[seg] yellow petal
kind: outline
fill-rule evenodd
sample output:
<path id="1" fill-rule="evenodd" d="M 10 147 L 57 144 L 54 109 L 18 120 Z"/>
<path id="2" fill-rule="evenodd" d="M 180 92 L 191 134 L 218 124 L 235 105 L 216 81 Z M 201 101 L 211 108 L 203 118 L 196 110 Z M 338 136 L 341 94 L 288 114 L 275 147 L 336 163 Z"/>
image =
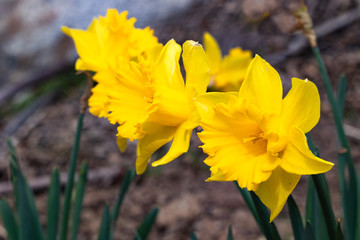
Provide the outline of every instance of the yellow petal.
<path id="1" fill-rule="evenodd" d="M 237 92 L 224 92 L 226 93 L 220 92 L 209 92 L 204 94 L 203 94 L 196 97 L 195 101 L 196 103 L 196 107 L 200 114 L 200 116 L 208 114 L 208 113 L 213 111 L 213 106 L 217 105 L 215 104 L 223 103 L 227 104 L 231 99 L 236 99 L 238 94 Z"/>
<path id="2" fill-rule="evenodd" d="M 176 128 L 167 126 L 162 126 L 158 124 L 152 123 L 144 123 L 144 129 L 147 133 L 143 138 L 138 140 L 137 152 L 136 167 L 137 174 L 142 174 L 146 169 L 148 163 L 152 154 L 162 146 L 171 141 L 174 135 Z"/>
<path id="3" fill-rule="evenodd" d="M 223 103 L 219 103 L 212 108 L 214 109 L 207 114 L 205 112 L 202 114 L 201 125 L 204 131 L 198 134 L 199 138 L 205 144 L 201 147 L 209 156 L 204 162 L 211 167 L 212 176 L 207 180 L 212 181 L 219 181 L 221 176 L 223 176 L 222 181 L 238 181 L 240 187 L 255 190 L 258 183 L 265 181 L 270 175 L 272 170 L 279 165 L 279 159 L 267 153 L 267 141 L 261 137 L 257 138 L 262 132 L 256 123 L 247 118 L 246 113 L 234 111 L 231 106 L 228 106 Z M 222 171 L 219 176 L 218 171 Z M 252 140 L 247 141 L 250 137 Z"/>
<path id="4" fill-rule="evenodd" d="M 293 78 L 292 81 L 292 87 L 291 89 L 283 101 L 283 108 L 281 116 L 283 122 L 283 126 L 286 130 L 291 126 L 297 126 L 305 133 L 309 132 L 318 122 L 320 117 L 320 99 L 317 87 L 316 88 L 315 84 L 308 80 L 304 80 Z"/>
<path id="5" fill-rule="evenodd" d="M 97 71 L 101 69 L 105 69 L 106 67 L 105 63 L 101 55 L 99 57 L 99 51 L 101 53 L 102 43 L 106 37 L 107 39 L 107 33 L 103 26 L 101 26 L 98 20 L 94 19 L 90 25 L 87 31 L 82 30 L 78 29 L 71 29 L 64 26 L 61 28 L 64 33 L 73 38 L 77 52 L 82 60 L 82 64 L 76 63 L 76 70 L 84 70 Z"/>
<path id="6" fill-rule="evenodd" d="M 243 81 L 248 67 L 252 59 L 252 55 L 250 51 L 244 51 L 239 47 L 230 50 L 230 54 L 224 57 L 223 61 L 221 62 L 221 66 L 219 71 L 215 77 L 215 87 L 225 91 L 239 91 L 240 86 Z"/>
<path id="7" fill-rule="evenodd" d="M 240 89 L 239 93 L 239 97 L 245 99 L 250 103 L 254 104 L 263 111 L 267 113 L 271 113 L 280 114 L 282 106 L 282 84 L 279 75 L 275 69 L 258 55 L 256 55 L 249 65 L 244 81 Z"/>
<path id="8" fill-rule="evenodd" d="M 163 125 L 170 126 L 177 126 L 188 119 L 191 113 L 190 110 L 190 103 L 185 93 L 172 88 L 160 85 L 156 85 L 156 90 L 153 96 L 153 102 L 149 108 L 149 112 L 152 112 L 148 120 L 146 121 L 156 122 Z"/>
<path id="9" fill-rule="evenodd" d="M 192 130 L 193 129 L 189 130 L 179 127 L 176 131 L 174 135 L 174 139 L 173 140 L 170 148 L 168 152 L 165 156 L 158 160 L 152 163 L 153 167 L 166 164 L 172 161 L 178 157 L 182 154 L 187 152 L 188 151 Z"/>
<path id="10" fill-rule="evenodd" d="M 123 138 L 119 136 L 117 136 L 117 144 L 121 152 L 124 152 L 126 150 L 127 144 L 127 139 L 125 138 Z"/>
<path id="11" fill-rule="evenodd" d="M 184 91 L 184 81 L 181 74 L 180 70 L 179 61 L 181 51 L 181 47 L 173 39 L 168 41 L 168 43 L 164 46 L 156 63 L 155 64 L 154 71 L 153 76 L 154 74 L 154 80 L 155 84 L 162 85 L 175 89 L 179 91 Z"/>
<path id="12" fill-rule="evenodd" d="M 183 45 L 183 51 L 182 56 L 185 69 L 186 73 L 186 89 L 188 93 L 188 89 L 193 88 L 196 90 L 193 97 L 199 94 L 205 93 L 210 80 L 210 71 L 207 57 L 202 47 L 199 43 L 188 40 Z"/>
<path id="13" fill-rule="evenodd" d="M 208 32 L 204 33 L 203 42 L 204 40 L 205 51 L 208 58 L 210 69 L 211 74 L 214 74 L 218 72 L 220 68 L 220 65 L 222 57 L 221 51 L 219 46 L 217 42 Z"/>
<path id="14" fill-rule="evenodd" d="M 314 155 L 312 153 L 309 149 L 305 135 L 299 128 L 293 127 L 290 131 L 289 138 L 289 142 L 287 147 L 284 151 L 281 162 L 281 168 L 290 173 L 301 175 L 309 175 L 323 173 L 328 171 L 332 168 L 334 164 L 330 162 L 322 160 Z"/>
<path id="15" fill-rule="evenodd" d="M 92 88 L 92 94 L 88 100 L 89 108 L 90 113 L 98 117 L 108 117 L 109 111 L 109 98 L 108 96 L 106 87 L 102 84 L 97 84 L 96 86 Z"/>
<path id="16" fill-rule="evenodd" d="M 278 214 L 279 214 L 286 202 L 288 197 L 294 189 L 300 179 L 300 175 L 292 174 L 285 171 L 278 167 L 272 173 L 269 179 L 263 183 L 259 184 L 257 189 L 255 192 L 262 202 L 270 209 L 271 213 L 270 218 L 271 223 Z"/>

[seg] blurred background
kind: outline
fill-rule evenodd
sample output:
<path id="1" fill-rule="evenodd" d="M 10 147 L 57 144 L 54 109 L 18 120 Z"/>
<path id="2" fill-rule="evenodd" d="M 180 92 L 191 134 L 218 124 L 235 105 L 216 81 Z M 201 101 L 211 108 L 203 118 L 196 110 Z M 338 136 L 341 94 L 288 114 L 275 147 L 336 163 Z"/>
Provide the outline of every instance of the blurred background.
<path id="1" fill-rule="evenodd" d="M 151 26 L 160 42 L 165 43 L 173 37 L 180 44 L 189 39 L 201 42 L 203 33 L 208 30 L 218 41 L 225 56 L 232 47 L 239 46 L 261 56 L 280 72 L 285 90 L 290 88 L 292 77 L 308 78 L 317 84 L 322 98 L 322 117 L 318 125 L 311 133 L 324 159 L 334 162 L 336 158 L 336 140 L 329 103 L 326 98 L 317 65 L 305 38 L 295 28 L 295 20 L 292 13 L 301 6 L 302 1 L 270 0 L 126 0 L 109 0 L 101 2 L 94 0 L 65 1 L 55 0 L 0 0 L 0 122 L 0 197 L 12 198 L 8 169 L 9 159 L 5 141 L 5 136 L 11 136 L 20 155 L 22 167 L 34 190 L 40 212 L 45 215 L 46 197 L 49 173 L 57 165 L 62 173 L 66 172 L 74 136 L 79 106 L 79 100 L 85 88 L 85 78 L 74 71 L 74 62 L 77 57 L 72 40 L 60 31 L 61 26 L 86 29 L 94 17 L 105 15 L 107 8 L 115 8 L 119 11 L 129 10 L 129 17 L 137 17 L 136 27 Z M 131 239 L 134 235 L 134 230 L 148 211 L 155 206 L 160 208 L 158 219 L 148 239 L 188 239 L 191 231 L 195 231 L 199 239 L 225 239 L 228 225 L 232 224 L 235 239 L 261 239 L 260 231 L 233 183 L 219 182 L 205 183 L 210 172 L 202 161 L 206 157 L 198 148 L 200 142 L 194 133 L 189 153 L 162 167 L 151 168 L 143 175 L 136 178 L 127 195 L 118 220 L 116 239 Z M 348 81 L 348 92 L 346 104 L 345 121 L 347 132 L 353 146 L 352 150 L 355 160 L 359 159 L 360 124 L 358 120 L 360 105 L 360 3 L 356 0 L 320 0 L 305 2 L 313 19 L 319 45 L 335 89 L 341 74 L 346 74 Z M 96 239 L 103 204 L 107 202 L 111 206 L 115 200 L 126 169 L 135 167 L 135 143 L 130 144 L 125 153 L 120 153 L 116 145 L 116 129 L 105 120 L 86 114 L 78 162 L 87 161 L 90 167 L 89 184 L 86 192 L 80 232 L 82 239 Z M 286 207 L 275 221 L 283 238 L 291 235 L 287 212 Z M 294 194 L 300 208 L 304 209 L 307 178 L 303 177 Z M 338 193 L 336 167 L 327 176 L 332 193 Z M 341 217 L 339 194 L 333 194 L 333 203 L 336 217 Z M 6 233 L 0 224 L 0 239 L 6 239 Z"/>

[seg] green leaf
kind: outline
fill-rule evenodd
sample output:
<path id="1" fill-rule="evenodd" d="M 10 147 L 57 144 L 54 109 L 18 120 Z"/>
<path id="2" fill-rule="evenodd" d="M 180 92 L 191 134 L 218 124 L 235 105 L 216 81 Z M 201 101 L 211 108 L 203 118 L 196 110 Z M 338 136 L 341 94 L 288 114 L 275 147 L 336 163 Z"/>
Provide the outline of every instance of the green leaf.
<path id="1" fill-rule="evenodd" d="M 262 232 L 263 232 L 262 226 L 253 201 L 251 197 L 250 192 L 246 189 L 244 189 L 240 188 L 237 182 L 238 181 L 234 181 L 235 184 L 238 190 L 241 194 L 246 204 L 250 210 L 253 216 Z"/>
<path id="2" fill-rule="evenodd" d="M 57 233 L 58 229 L 59 216 L 60 200 L 60 193 L 61 189 L 60 182 L 60 176 L 59 171 L 56 167 L 52 173 L 51 178 L 48 196 L 47 218 L 47 239 L 50 240 L 56 240 Z"/>
<path id="3" fill-rule="evenodd" d="M 158 208 L 153 208 L 145 217 L 143 221 L 136 231 L 136 235 L 134 239 L 135 240 L 145 240 L 150 232 L 153 225 L 156 219 L 158 212 Z"/>
<path id="4" fill-rule="evenodd" d="M 122 184 L 121 189 L 119 193 L 118 197 L 111 215 L 113 224 L 115 224 L 119 214 L 119 210 L 121 206 L 125 195 L 128 189 L 131 182 L 132 182 L 136 175 L 136 170 L 128 170 L 124 178 L 124 180 Z"/>
<path id="5" fill-rule="evenodd" d="M 309 221 L 307 221 L 306 224 L 305 230 L 303 236 L 303 238 L 301 239 L 306 240 L 315 240 L 313 231 L 311 225 Z"/>
<path id="6" fill-rule="evenodd" d="M 233 237 L 232 228 L 230 224 L 228 228 L 228 233 L 227 240 L 233 240 L 234 238 Z"/>
<path id="7" fill-rule="evenodd" d="M 132 181 L 133 181 L 136 175 L 136 171 L 135 169 L 133 170 L 128 170 L 125 176 L 117 199 L 115 205 L 111 214 L 112 222 L 112 228 L 111 235 L 111 239 L 113 239 L 115 226 L 116 226 L 116 222 L 118 217 L 120 208 L 122 204 L 124 198 Z"/>
<path id="8" fill-rule="evenodd" d="M 193 231 L 190 233 L 190 239 L 193 240 L 198 240 L 198 239 Z"/>
<path id="9" fill-rule="evenodd" d="M 295 240 L 302 240 L 303 232 L 304 232 L 304 228 L 301 215 L 297 205 L 295 201 L 292 196 L 293 195 L 290 195 L 287 200 L 289 211 L 291 223 Z"/>
<path id="10" fill-rule="evenodd" d="M 79 148 L 80 140 L 82 129 L 84 114 L 79 114 L 78 120 L 75 137 L 72 151 L 70 159 L 70 166 L 69 166 L 67 182 L 65 190 L 65 194 L 62 212 L 62 216 L 60 228 L 60 240 L 66 240 L 67 238 L 69 218 L 71 207 L 71 203 L 74 181 L 74 177 L 76 169 L 77 161 L 77 157 Z"/>
<path id="11" fill-rule="evenodd" d="M 18 240 L 18 228 L 17 223 L 13 214 L 13 212 L 12 210 L 5 199 L 1 199 L 0 202 L 0 215 L 7 233 L 7 236 L 8 240 Z"/>
<path id="12" fill-rule="evenodd" d="M 344 213 L 345 227 L 345 232 L 348 239 L 354 239 L 355 235 L 356 225 L 356 215 L 358 206 L 357 201 L 357 194 L 353 194 L 352 191 L 357 188 L 356 173 L 349 143 L 347 138 L 345 132 L 342 121 L 343 117 L 342 112 L 339 106 L 339 102 L 335 100 L 331 83 L 328 75 L 327 70 L 322 58 L 319 48 L 316 46 L 312 48 L 315 57 L 318 63 L 320 71 L 325 87 L 327 93 L 328 99 L 332 108 L 333 115 L 335 123 L 337 135 L 340 147 L 338 164 L 339 174 L 340 189 L 343 209 Z M 343 165 L 346 164 L 346 167 L 340 165 Z M 346 170 L 347 174 L 344 174 Z"/>
<path id="13" fill-rule="evenodd" d="M 98 238 L 98 240 L 109 240 L 110 236 L 111 222 L 111 218 L 109 210 L 108 205 L 105 205 L 104 208 L 101 223 Z"/>
<path id="14" fill-rule="evenodd" d="M 337 94 L 337 101 L 339 108 L 339 113 L 342 118 L 344 115 L 345 104 L 346 100 L 347 82 L 346 76 L 343 74 L 340 76 L 338 89 Z"/>
<path id="15" fill-rule="evenodd" d="M 317 175 L 313 175 L 311 176 L 314 182 L 314 184 L 320 204 L 325 221 L 329 236 L 330 239 L 334 239 L 336 231 L 336 224 L 334 215 L 330 201 L 329 195 L 327 191 L 326 192 L 326 187 L 324 186 L 326 181 L 325 177 L 322 173 Z"/>
<path id="16" fill-rule="evenodd" d="M 270 217 L 269 213 L 266 207 L 260 200 L 255 193 L 251 191 L 250 194 L 255 206 L 261 225 L 261 229 L 263 229 L 263 233 L 268 240 L 280 240 L 280 237 L 274 222 L 269 223 Z"/>
<path id="17" fill-rule="evenodd" d="M 320 208 L 321 206 L 322 214 L 324 217 L 329 239 L 333 239 L 335 238 L 336 228 L 336 223 L 335 218 L 331 204 L 330 199 L 330 197 L 328 185 L 325 177 L 324 174 L 316 174 L 318 175 L 313 175 L 311 176 L 317 195 L 319 203 Z M 312 140 L 312 139 L 309 134 L 306 134 L 307 138 L 309 147 L 311 151 L 313 151 L 314 155 L 319 156 L 319 153 Z M 317 230 L 319 228 L 316 228 L 316 232 Z"/>
<path id="18" fill-rule="evenodd" d="M 19 165 L 18 164 L 17 156 L 14 148 L 10 140 L 8 140 L 8 144 L 10 152 L 11 157 L 10 164 L 10 168 L 11 180 L 13 185 L 16 207 L 18 215 L 19 223 L 18 227 L 19 231 L 19 240 L 43 240 L 44 236 L 39 217 L 36 207 L 33 195 L 29 187 L 25 178 L 22 173 Z"/>
<path id="19" fill-rule="evenodd" d="M 84 162 L 81 167 L 79 175 L 79 179 L 76 185 L 75 194 L 74 206 L 73 211 L 72 222 L 72 226 L 71 231 L 72 229 L 71 238 L 72 240 L 76 240 L 77 238 L 78 230 L 79 226 L 82 207 L 87 181 L 87 176 L 88 166 L 86 162 Z"/>
<path id="20" fill-rule="evenodd" d="M 328 233 L 325 222 L 324 216 L 323 216 L 321 208 L 318 197 L 315 190 L 314 184 L 312 178 L 308 178 L 308 190 L 307 194 L 306 211 L 306 220 L 312 223 L 313 229 L 314 238 L 320 240 L 325 239 L 329 239 Z"/>
<path id="21" fill-rule="evenodd" d="M 339 240 L 345 240 L 341 227 L 340 222 L 340 220 L 338 220 L 336 235 L 336 238 L 334 239 Z"/>

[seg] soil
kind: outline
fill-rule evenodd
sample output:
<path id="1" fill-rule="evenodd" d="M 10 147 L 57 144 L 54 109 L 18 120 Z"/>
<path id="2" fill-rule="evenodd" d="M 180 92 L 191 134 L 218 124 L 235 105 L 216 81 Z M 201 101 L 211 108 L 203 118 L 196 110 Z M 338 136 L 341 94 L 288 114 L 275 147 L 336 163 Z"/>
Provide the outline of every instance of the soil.
<path id="1" fill-rule="evenodd" d="M 171 163 L 161 167 L 154 168 L 150 167 L 145 174 L 136 177 L 125 198 L 116 227 L 115 239 L 133 239 L 134 231 L 148 211 L 154 207 L 159 207 L 159 215 L 148 239 L 189 239 L 193 230 L 199 239 L 226 239 L 227 229 L 231 223 L 235 239 L 264 239 L 241 196 L 232 182 L 204 182 L 209 175 L 208 167 L 202 162 L 206 157 L 197 147 L 201 144 L 194 132 L 189 152 Z M 292 13 L 300 4 L 286 1 L 216 0 L 201 1 L 196 0 L 186 12 L 173 16 L 153 26 L 155 33 L 164 44 L 172 37 L 179 43 L 192 39 L 201 42 L 203 32 L 208 31 L 217 39 L 225 54 L 232 47 L 240 46 L 264 57 L 284 51 L 291 42 L 299 33 L 293 33 L 294 23 Z M 66 172 L 75 132 L 80 97 L 85 88 L 73 88 L 65 97 L 57 98 L 48 105 L 35 112 L 12 137 L 20 156 L 22 167 L 30 182 L 40 176 L 48 175 L 56 165 L 62 172 Z M 89 184 L 86 192 L 80 230 L 80 239 L 96 239 L 103 207 L 105 203 L 112 207 L 117 197 L 126 169 L 135 167 L 135 144 L 130 144 L 125 153 L 121 153 L 116 146 L 116 129 L 105 120 L 97 118 L 88 113 L 85 119 L 79 154 L 79 162 L 88 161 L 90 172 L 102 168 L 119 169 L 119 174 L 111 177 L 105 175 L 101 180 Z M 331 78 L 336 89 L 340 75 L 345 72 L 348 80 L 348 88 L 344 122 L 356 128 L 360 128 L 358 117 L 360 105 L 360 22 L 356 22 L 319 39 L 319 45 Z M 273 66 L 278 70 L 284 82 L 284 88 L 289 90 L 291 77 L 307 78 L 315 82 L 319 89 L 322 101 L 322 118 L 311 134 L 319 147 L 322 158 L 335 163 L 337 158 L 336 134 L 330 107 L 318 69 L 310 48 L 306 48 L 299 54 L 289 57 Z M 351 0 L 341 1 L 307 1 L 309 10 L 314 19 L 315 26 L 356 7 L 356 2 Z M 336 165 L 327 175 L 336 217 L 342 218 L 337 179 Z M 275 222 L 283 239 L 291 239 L 292 234 L 286 206 Z M 305 205 L 305 198 L 308 176 L 303 176 L 293 195 L 303 214 Z M 8 155 L 2 143 L 0 154 L 0 180 L 4 182 L 9 181 L 8 166 Z M 38 208 L 43 218 L 45 214 L 47 194 L 45 189 L 35 193 Z M 350 138 L 353 156 L 356 162 L 360 157 L 359 138 Z M 0 226 L 0 238 L 6 239 L 4 229 Z M 0 126 L 5 126 L 10 119 L 4 117 Z M 12 200 L 12 193 L 6 193 L 5 197 Z"/>

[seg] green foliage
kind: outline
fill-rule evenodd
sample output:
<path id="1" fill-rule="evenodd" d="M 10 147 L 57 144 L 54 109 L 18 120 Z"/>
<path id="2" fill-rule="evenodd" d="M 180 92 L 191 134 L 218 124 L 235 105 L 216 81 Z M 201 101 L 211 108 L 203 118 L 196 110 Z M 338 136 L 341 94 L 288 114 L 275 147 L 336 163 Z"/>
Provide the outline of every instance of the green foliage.
<path id="1" fill-rule="evenodd" d="M 60 202 L 60 193 L 61 189 L 60 182 L 60 176 L 59 171 L 56 167 L 52 173 L 48 196 L 48 200 L 47 221 L 47 239 L 50 240 L 56 240 L 57 233 L 58 229 Z"/>
<path id="2" fill-rule="evenodd" d="M 27 183 L 27 181 L 20 168 L 16 152 L 10 140 L 8 140 L 8 144 L 10 155 L 10 168 L 11 178 L 15 199 L 15 206 L 16 212 L 12 210 L 6 200 L 0 199 L 0 216 L 3 221 L 9 240 L 47 240 L 68 239 L 67 229 L 69 224 L 70 210 L 73 207 L 72 218 L 71 239 L 75 240 L 77 237 L 81 213 L 87 180 L 87 163 L 83 163 L 80 169 L 78 180 L 76 184 L 74 201 L 71 202 L 74 182 L 74 177 L 76 170 L 77 157 L 84 115 L 80 114 L 70 163 L 70 167 L 66 189 L 64 205 L 62 210 L 60 210 L 60 197 L 61 191 L 59 170 L 55 168 L 52 173 L 48 196 L 47 219 L 47 233 L 46 238 L 42 228 L 32 192 Z M 100 227 L 98 239 L 108 240 L 113 239 L 113 234 L 115 229 L 116 221 L 119 215 L 119 211 L 126 193 L 129 188 L 130 184 L 134 179 L 136 175 L 135 170 L 128 170 L 122 185 L 112 213 L 110 213 L 108 205 L 105 205 Z M 158 211 L 157 207 L 149 212 L 136 232 L 135 239 L 146 239 L 155 221 Z M 62 217 L 62 227 L 58 233 L 59 218 Z"/>
<path id="3" fill-rule="evenodd" d="M 149 212 L 145 217 L 143 221 L 139 227 L 137 229 L 135 233 L 135 237 L 134 240 L 143 240 L 147 239 L 148 234 L 149 234 L 152 227 L 154 223 L 158 213 L 158 208 L 153 208 L 153 209 L 149 211 Z"/>
<path id="4" fill-rule="evenodd" d="M 297 205 L 295 201 L 292 196 L 293 195 L 290 195 L 287 201 L 288 205 L 291 223 L 295 240 L 302 240 L 304 229 L 304 228 L 301 215 Z"/>
<path id="5" fill-rule="evenodd" d="M 21 240 L 43 240 L 44 236 L 39 217 L 35 204 L 34 198 L 30 188 L 27 183 L 26 179 L 22 174 L 14 148 L 10 140 L 8 140 L 8 145 L 10 150 L 11 158 L 10 163 L 10 167 L 11 181 L 12 181 L 15 199 L 15 206 L 17 214 L 18 224 L 18 239 Z"/>

